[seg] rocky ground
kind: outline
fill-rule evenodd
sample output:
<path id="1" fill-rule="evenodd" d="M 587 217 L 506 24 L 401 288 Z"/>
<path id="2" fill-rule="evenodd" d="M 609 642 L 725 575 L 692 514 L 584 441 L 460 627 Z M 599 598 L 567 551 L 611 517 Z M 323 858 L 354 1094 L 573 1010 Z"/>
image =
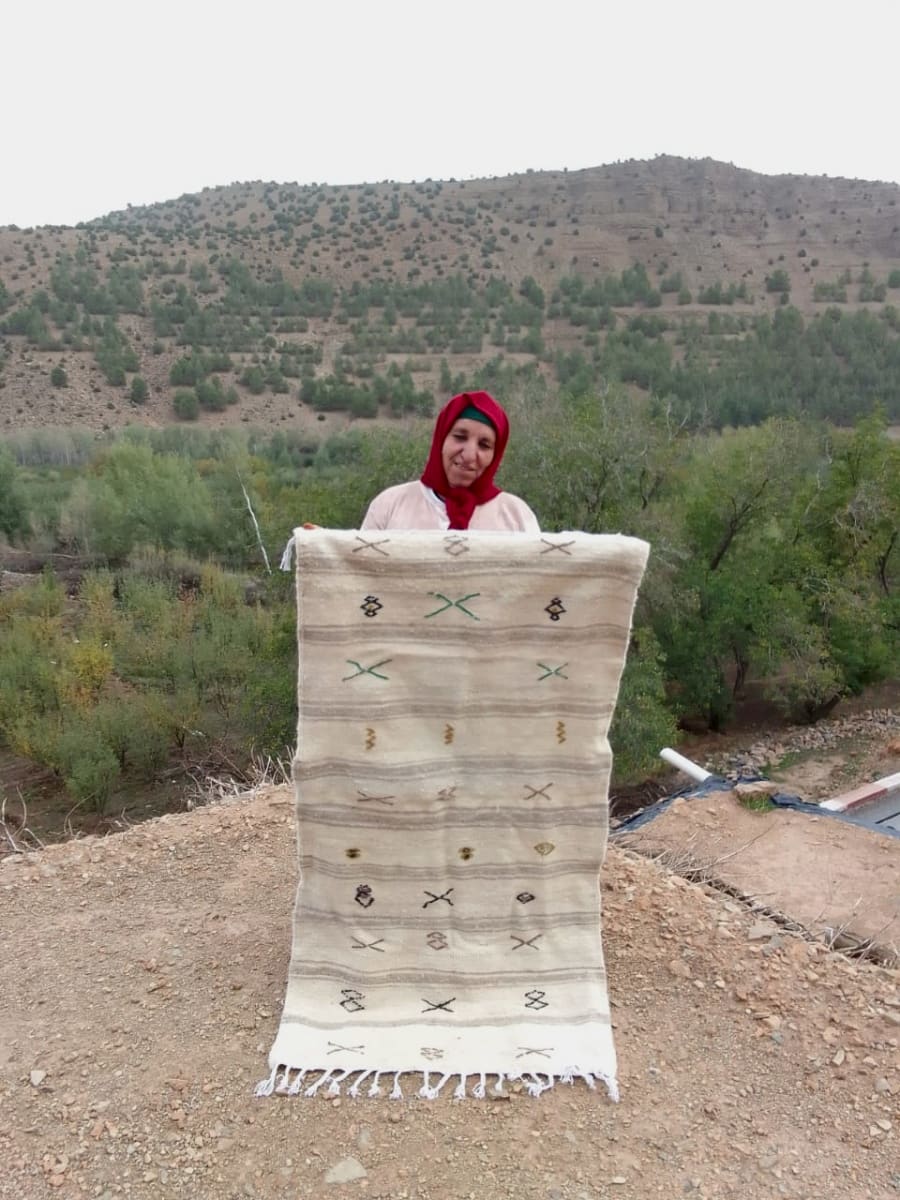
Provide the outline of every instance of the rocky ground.
<path id="1" fill-rule="evenodd" d="M 778 781 L 801 798 L 815 802 L 826 799 L 842 790 L 900 771 L 900 708 L 880 707 L 849 713 L 811 725 L 787 726 L 756 735 L 744 736 L 719 750 L 708 739 L 689 755 L 706 769 L 731 780 L 760 775 Z"/>
<path id="2" fill-rule="evenodd" d="M 611 848 L 603 878 L 604 934 L 620 1068 L 621 1103 L 580 1086 L 559 1086 L 536 1100 L 515 1088 L 490 1101 L 253 1098 L 275 1032 L 286 978 L 295 875 L 292 804 L 287 788 L 271 788 L 190 813 L 168 816 L 108 838 L 84 838 L 0 863 L 0 1197 L 200 1197 L 210 1200 L 367 1196 L 379 1200 L 573 1200 L 671 1198 L 879 1200 L 900 1194 L 900 972 L 846 958 L 766 921 L 723 893 L 690 882 L 635 854 Z"/>

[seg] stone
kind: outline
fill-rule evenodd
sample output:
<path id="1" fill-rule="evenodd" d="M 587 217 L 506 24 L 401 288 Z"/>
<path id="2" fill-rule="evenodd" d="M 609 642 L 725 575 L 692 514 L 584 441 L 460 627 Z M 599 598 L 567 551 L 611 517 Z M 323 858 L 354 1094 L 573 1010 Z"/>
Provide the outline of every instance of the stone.
<path id="1" fill-rule="evenodd" d="M 777 794 L 780 790 L 780 785 L 772 781 L 766 780 L 757 780 L 735 784 L 733 789 L 736 795 L 742 799 L 746 799 Z"/>
<path id="2" fill-rule="evenodd" d="M 757 941 L 770 938 L 776 931 L 774 927 L 771 923 L 763 921 L 756 921 L 750 928 L 747 935 L 749 941 Z"/>
<path id="3" fill-rule="evenodd" d="M 367 1173 L 364 1167 L 356 1158 L 350 1156 L 341 1160 L 328 1170 L 325 1176 L 325 1184 L 341 1184 L 353 1182 L 366 1178 Z"/>

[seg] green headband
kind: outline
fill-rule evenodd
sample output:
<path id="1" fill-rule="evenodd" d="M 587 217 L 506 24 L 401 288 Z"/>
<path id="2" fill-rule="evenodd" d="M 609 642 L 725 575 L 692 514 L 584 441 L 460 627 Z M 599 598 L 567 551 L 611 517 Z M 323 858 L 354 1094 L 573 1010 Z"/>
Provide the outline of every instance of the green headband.
<path id="1" fill-rule="evenodd" d="M 490 418 L 473 405 L 469 404 L 465 408 L 458 416 L 456 420 L 468 419 L 478 421 L 487 425 L 496 432 L 496 428 Z"/>

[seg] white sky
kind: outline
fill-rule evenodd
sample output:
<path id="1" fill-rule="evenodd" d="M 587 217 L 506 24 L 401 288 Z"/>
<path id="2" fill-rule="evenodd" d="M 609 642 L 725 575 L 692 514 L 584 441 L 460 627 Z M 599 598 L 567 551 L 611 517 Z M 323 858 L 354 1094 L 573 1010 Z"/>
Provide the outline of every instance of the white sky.
<path id="1" fill-rule="evenodd" d="M 895 0 L 744 0 L 417 0 L 252 0 L 238 5 L 232 0 L 49 0 L 6 5 L 0 29 L 5 49 L 0 154 L 0 225 L 74 224 L 132 204 L 151 203 L 220 184 L 248 180 L 344 183 L 480 177 L 532 169 L 580 168 L 663 153 L 719 159 L 766 173 L 805 173 L 900 181 L 900 152 L 896 92 L 900 6 Z"/>

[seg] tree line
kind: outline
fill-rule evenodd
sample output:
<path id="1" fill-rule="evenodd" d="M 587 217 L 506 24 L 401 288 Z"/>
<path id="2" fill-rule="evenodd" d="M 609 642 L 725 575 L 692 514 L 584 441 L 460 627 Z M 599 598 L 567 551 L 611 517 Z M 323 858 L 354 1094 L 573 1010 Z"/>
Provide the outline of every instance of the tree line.
<path id="1" fill-rule="evenodd" d="M 277 561 L 292 528 L 304 520 L 338 528 L 357 528 L 369 499 L 384 485 L 417 476 L 426 456 L 430 424 L 410 417 L 402 429 L 354 430 L 322 440 L 296 431 L 131 430 L 99 440 L 43 430 L 13 438 L 0 450 L 0 530 L 9 542 L 34 553 L 65 552 L 84 569 L 70 593 L 49 573 L 33 586 L 0 592 L 0 735 L 8 746 L 58 771 L 75 797 L 102 808 L 129 777 L 202 754 L 213 741 L 227 745 L 231 756 L 285 753 L 294 731 L 293 595 L 288 577 L 264 566 Z M 529 501 L 545 529 L 629 533 L 649 540 L 653 552 L 637 605 L 632 642 L 612 736 L 617 786 L 647 771 L 681 722 L 723 729 L 751 684 L 794 719 L 815 721 L 846 696 L 897 674 L 900 667 L 900 443 L 889 439 L 882 411 L 845 430 L 807 415 L 780 415 L 748 428 L 696 429 L 676 402 L 637 397 L 625 387 L 551 390 L 538 374 L 525 377 L 495 370 L 468 382 L 502 394 L 512 413 L 513 438 L 500 482 Z"/>

